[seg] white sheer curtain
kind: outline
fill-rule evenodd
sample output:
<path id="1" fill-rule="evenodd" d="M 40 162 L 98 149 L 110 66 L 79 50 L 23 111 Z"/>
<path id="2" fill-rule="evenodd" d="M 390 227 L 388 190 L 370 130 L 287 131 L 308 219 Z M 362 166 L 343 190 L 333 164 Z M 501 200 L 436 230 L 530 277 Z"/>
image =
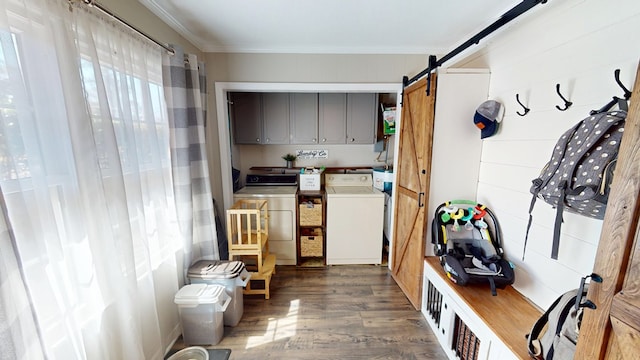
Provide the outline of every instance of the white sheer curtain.
<path id="1" fill-rule="evenodd" d="M 179 333 L 178 316 L 173 297 L 179 287 L 182 270 L 177 268 L 176 259 L 182 257 L 182 242 L 176 219 L 170 168 L 168 120 L 163 97 L 161 50 L 87 8 L 64 0 L 1 0 L 0 11 L 0 182 L 7 216 L 0 239 L 2 265 L 0 269 L 0 359 L 160 359 Z"/>

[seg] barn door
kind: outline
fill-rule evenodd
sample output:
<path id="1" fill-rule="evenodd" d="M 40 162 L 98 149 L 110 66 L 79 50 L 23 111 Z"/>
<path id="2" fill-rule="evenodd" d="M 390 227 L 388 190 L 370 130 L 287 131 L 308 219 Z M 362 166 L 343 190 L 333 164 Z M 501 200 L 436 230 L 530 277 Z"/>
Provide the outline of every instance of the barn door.
<path id="1" fill-rule="evenodd" d="M 403 99 L 402 114 L 400 125 L 399 150 L 396 171 L 395 209 L 394 236 L 392 255 L 392 276 L 415 308 L 420 310 L 421 302 L 421 294 L 422 276 L 425 247 L 426 215 L 428 201 L 433 128 L 436 85 L 436 74 L 430 74 L 430 96 L 426 95 L 427 78 L 416 82 L 404 89 Z"/>
<path id="2" fill-rule="evenodd" d="M 640 346 L 640 246 L 639 242 L 640 214 L 640 67 L 637 74 L 620 149 L 613 182 L 605 216 L 593 272 L 603 277 L 603 283 L 590 286 L 587 297 L 597 305 L 597 310 L 585 310 L 577 347 L 575 359 L 637 359 Z"/>

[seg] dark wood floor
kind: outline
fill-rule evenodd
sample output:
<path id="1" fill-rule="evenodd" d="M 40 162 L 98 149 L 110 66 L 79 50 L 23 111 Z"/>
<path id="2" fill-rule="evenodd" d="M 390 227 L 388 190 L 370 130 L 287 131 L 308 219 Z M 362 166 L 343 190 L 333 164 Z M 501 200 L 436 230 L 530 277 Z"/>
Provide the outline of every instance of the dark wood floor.
<path id="1" fill-rule="evenodd" d="M 209 348 L 232 348 L 231 359 L 389 359 L 447 359 L 421 313 L 412 307 L 392 278 L 386 266 L 361 265 L 344 265 L 321 268 L 297 268 L 293 266 L 278 266 L 271 284 L 271 299 L 267 300 L 260 296 L 244 296 L 244 315 L 237 327 L 225 327 L 223 340 L 218 344 Z M 179 339 L 174 347 L 184 347 Z"/>

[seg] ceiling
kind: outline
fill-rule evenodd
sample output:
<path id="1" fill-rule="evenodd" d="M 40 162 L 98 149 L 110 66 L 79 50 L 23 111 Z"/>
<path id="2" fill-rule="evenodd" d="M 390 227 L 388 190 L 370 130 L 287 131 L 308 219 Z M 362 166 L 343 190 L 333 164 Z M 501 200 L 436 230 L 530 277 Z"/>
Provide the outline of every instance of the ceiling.
<path id="1" fill-rule="evenodd" d="M 355 54 L 445 54 L 498 19 L 508 10 L 520 2 L 515 0 L 283 0 L 137 0 L 203 52 Z"/>

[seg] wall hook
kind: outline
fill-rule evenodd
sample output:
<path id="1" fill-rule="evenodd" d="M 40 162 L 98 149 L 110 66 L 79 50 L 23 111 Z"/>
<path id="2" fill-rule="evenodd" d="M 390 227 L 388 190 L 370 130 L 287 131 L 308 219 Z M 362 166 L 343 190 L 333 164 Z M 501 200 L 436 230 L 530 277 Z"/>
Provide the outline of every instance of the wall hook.
<path id="1" fill-rule="evenodd" d="M 580 285 L 577 292 L 575 304 L 574 307 L 577 311 L 580 307 L 584 307 L 592 309 L 596 309 L 598 307 L 593 302 L 587 299 L 583 303 L 583 296 L 586 279 L 591 278 L 592 281 L 598 283 L 602 283 L 603 279 L 597 274 L 593 273 L 581 278 Z"/>
<path id="2" fill-rule="evenodd" d="M 616 69 L 614 72 L 614 76 L 615 80 L 619 87 L 623 90 L 624 94 L 624 98 L 620 98 L 614 95 L 611 101 L 610 101 L 601 108 L 597 110 L 591 110 L 590 113 L 592 115 L 603 112 L 607 111 L 617 104 L 621 105 L 623 106 L 627 104 L 625 100 L 629 100 L 633 93 L 627 89 L 622 83 L 620 79 L 620 69 Z"/>
<path id="3" fill-rule="evenodd" d="M 616 83 L 621 87 L 624 92 L 625 95 L 624 96 L 625 99 L 629 100 L 632 94 L 622 83 L 620 79 L 620 69 L 616 69 L 614 72 L 614 75 Z"/>
<path id="4" fill-rule="evenodd" d="M 528 108 L 523 104 L 522 103 L 519 98 L 519 94 L 516 94 L 516 99 L 519 105 L 523 107 L 524 111 L 523 113 L 517 112 L 516 113 L 520 116 L 524 116 L 531 110 Z"/>
<path id="5" fill-rule="evenodd" d="M 557 93 L 564 102 L 564 107 L 559 107 L 561 106 L 556 105 L 556 108 L 561 111 L 566 111 L 573 103 L 565 98 L 560 92 L 560 83 L 556 84 L 556 91 Z"/>

